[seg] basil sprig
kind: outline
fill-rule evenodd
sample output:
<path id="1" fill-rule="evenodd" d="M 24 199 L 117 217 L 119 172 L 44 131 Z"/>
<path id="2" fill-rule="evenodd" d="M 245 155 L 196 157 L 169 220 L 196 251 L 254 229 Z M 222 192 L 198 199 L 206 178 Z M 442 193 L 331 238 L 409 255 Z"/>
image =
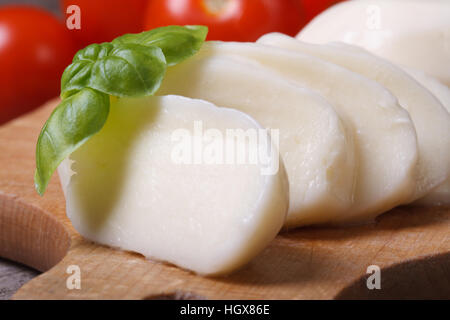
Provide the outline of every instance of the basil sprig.
<path id="1" fill-rule="evenodd" d="M 123 97 L 135 97 L 152 95 L 158 90 L 164 77 L 167 67 L 177 64 L 198 52 L 205 40 L 208 30 L 205 26 L 170 26 L 159 28 L 138 34 L 127 34 L 115 39 L 111 43 L 93 44 L 79 51 L 74 57 L 71 65 L 66 68 L 61 79 L 61 95 L 62 101 L 54 110 L 42 129 L 37 142 L 36 157 L 35 188 L 39 194 L 43 195 L 53 173 L 64 159 L 86 142 L 91 137 L 102 129 L 108 117 L 110 105 L 110 96 Z"/>
<path id="2" fill-rule="evenodd" d="M 104 43 L 90 45 L 76 54 L 71 65 L 64 71 L 61 81 L 61 94 L 63 98 L 71 95 L 72 92 L 75 92 L 87 87 L 94 89 L 103 93 L 119 97 L 130 96 L 143 96 L 153 94 L 159 87 L 165 74 L 166 66 L 166 60 L 162 50 L 158 47 L 133 44 L 120 44 Z"/>
<path id="3" fill-rule="evenodd" d="M 164 28 L 160 28 L 137 34 L 127 34 L 117 38 L 111 43 L 116 44 L 137 44 L 147 46 L 158 46 L 163 52 L 168 66 L 172 66 L 195 54 L 201 47 L 209 30 L 205 27 L 193 26 L 187 26 L 183 27 L 177 26 L 169 26 Z"/>

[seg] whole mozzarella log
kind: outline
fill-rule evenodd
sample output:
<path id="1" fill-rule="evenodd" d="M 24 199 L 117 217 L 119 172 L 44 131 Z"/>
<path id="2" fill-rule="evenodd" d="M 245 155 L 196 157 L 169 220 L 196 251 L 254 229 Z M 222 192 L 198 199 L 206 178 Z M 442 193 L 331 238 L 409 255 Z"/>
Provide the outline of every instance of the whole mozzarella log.
<path id="1" fill-rule="evenodd" d="M 419 157 L 417 182 L 415 195 L 411 200 L 419 199 L 447 179 L 450 173 L 450 115 L 436 97 L 427 89 L 400 68 L 381 58 L 375 56 L 365 50 L 346 44 L 329 44 L 325 45 L 309 44 L 281 34 L 268 34 L 259 39 L 259 43 L 270 45 L 314 56 L 339 65 L 376 81 L 385 87 L 397 97 L 401 106 L 409 112 L 417 132 Z"/>
<path id="2" fill-rule="evenodd" d="M 210 52 L 211 57 L 219 55 L 241 57 L 246 57 L 260 63 L 299 85 L 316 91 L 324 96 L 336 109 L 354 135 L 357 149 L 358 163 L 353 207 L 344 215 L 337 217 L 337 221 L 353 221 L 370 219 L 398 205 L 412 201 L 416 187 L 417 165 L 418 154 L 415 128 L 407 111 L 400 107 L 396 98 L 386 89 L 376 82 L 344 68 L 309 55 L 298 53 L 283 49 L 251 43 L 216 43 L 205 44 L 203 51 Z"/>
<path id="3" fill-rule="evenodd" d="M 147 257 L 171 263 L 201 274 L 218 274 L 227 273 L 247 263 L 267 245 L 278 233 L 284 222 L 288 206 L 288 190 L 287 179 L 277 150 L 267 133 L 258 123 L 247 115 L 236 110 L 216 107 L 208 102 L 173 96 L 136 99 L 113 99 L 109 116 L 104 128 L 61 164 L 59 173 L 66 197 L 67 214 L 76 230 L 86 238 L 106 245 L 140 253 Z M 264 162 L 229 163 L 199 161 L 193 160 L 199 155 L 193 145 L 204 138 L 209 140 L 204 147 L 205 154 L 208 146 L 221 146 L 231 138 L 227 136 L 227 130 L 259 131 L 264 137 L 252 145 L 236 139 L 235 148 L 247 153 L 270 146 Z M 177 148 L 185 147 L 193 162 L 179 161 Z M 261 174 L 267 166 L 280 167 L 272 175 Z M 194 130 L 197 125 L 202 126 L 205 138 Z"/>
<path id="4" fill-rule="evenodd" d="M 290 205 L 286 225 L 290 227 L 316 223 L 322 223 L 337 219 L 346 214 L 353 203 L 353 191 L 356 165 L 355 160 L 353 139 L 330 104 L 317 94 L 309 90 L 298 87 L 278 74 L 248 59 L 231 58 L 209 55 L 208 46 L 197 55 L 174 67 L 169 68 L 158 94 L 175 94 L 207 100 L 219 106 L 233 108 L 246 112 L 266 127 L 279 130 L 280 150 L 289 177 Z"/>
<path id="5" fill-rule="evenodd" d="M 450 0 L 359 0 L 357 1 L 347 1 L 332 7 L 317 17 L 302 30 L 297 37 L 302 41 L 321 44 L 336 41 L 340 41 L 360 46 L 379 56 L 387 59 L 397 64 L 424 71 L 437 78 L 445 84 L 450 86 Z"/>
<path id="6" fill-rule="evenodd" d="M 450 113 L 450 88 L 445 85 L 439 81 L 435 78 L 428 75 L 421 71 L 409 69 L 404 69 L 408 73 L 424 86 L 430 90 L 441 102 L 448 112 Z M 450 176 L 443 183 L 433 190 L 423 198 L 415 202 L 416 204 L 427 205 L 450 205 Z M 448 163 L 450 166 L 450 159 Z"/>

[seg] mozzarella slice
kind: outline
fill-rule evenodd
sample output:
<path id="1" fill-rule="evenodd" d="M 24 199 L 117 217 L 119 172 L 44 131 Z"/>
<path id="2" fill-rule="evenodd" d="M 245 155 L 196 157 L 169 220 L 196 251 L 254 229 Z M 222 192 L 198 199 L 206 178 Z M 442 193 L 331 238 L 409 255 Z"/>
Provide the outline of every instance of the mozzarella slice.
<path id="1" fill-rule="evenodd" d="M 302 30 L 297 37 L 302 41 L 314 43 L 327 43 L 333 41 L 340 41 L 360 46 L 379 56 L 401 65 L 421 70 L 436 77 L 446 84 L 450 86 L 450 68 L 442 66 L 450 66 L 450 0 L 404 0 L 400 1 L 384 0 L 360 0 L 358 1 L 347 1 L 332 7 L 317 17 Z"/>
<path id="2" fill-rule="evenodd" d="M 158 94 L 175 94 L 207 100 L 219 106 L 233 108 L 246 112 L 266 127 L 279 130 L 280 149 L 289 178 L 290 196 L 290 207 L 286 225 L 290 227 L 308 224 L 326 222 L 347 213 L 352 201 L 355 167 L 354 146 L 351 134 L 347 132 L 336 112 L 322 97 L 306 89 L 300 88 L 279 75 L 248 59 L 232 59 L 208 54 L 207 46 L 199 54 L 176 66 L 169 68 Z"/>
<path id="3" fill-rule="evenodd" d="M 261 174 L 264 167 L 278 164 L 279 154 L 267 134 L 257 122 L 239 111 L 217 107 L 207 102 L 174 96 L 137 99 L 120 99 L 112 102 L 110 114 L 105 127 L 84 145 L 65 160 L 59 170 L 66 197 L 67 214 L 76 230 L 86 238 L 106 245 L 140 253 L 147 257 L 171 263 L 201 274 L 220 274 L 229 272 L 246 263 L 257 254 L 276 236 L 284 222 L 288 205 L 288 193 L 287 180 L 283 168 L 269 175 Z M 221 145 L 228 140 L 227 130 L 262 131 L 265 136 L 254 145 L 236 140 L 236 149 L 242 148 L 246 154 L 269 144 L 273 152 L 267 153 L 264 163 L 206 163 L 206 158 L 199 162 L 178 162 L 175 150 L 183 146 L 196 158 L 195 141 L 204 143 L 205 153 L 208 146 Z M 201 124 L 204 135 L 198 133 L 194 127 Z M 69 176 L 68 165 L 75 174 Z"/>
<path id="4" fill-rule="evenodd" d="M 395 97 L 387 90 L 376 82 L 338 66 L 312 56 L 260 44 L 232 43 L 216 43 L 206 44 L 204 50 L 209 50 L 212 55 L 246 56 L 276 71 L 297 84 L 317 91 L 330 101 L 355 135 L 355 141 L 359 160 L 353 207 L 346 215 L 342 215 L 338 220 L 367 220 L 400 204 L 407 203 L 413 199 L 416 184 L 417 144 L 415 129 L 407 111 L 399 106 Z"/>
<path id="5" fill-rule="evenodd" d="M 353 46 L 342 44 L 321 45 L 309 44 L 281 34 L 270 34 L 262 37 L 258 42 L 264 44 L 283 48 L 302 53 L 309 54 L 336 64 L 374 80 L 386 87 L 398 98 L 400 105 L 408 111 L 413 121 L 417 132 L 419 156 L 418 163 L 418 175 L 415 195 L 412 200 L 419 199 L 447 179 L 450 173 L 450 115 L 434 95 L 405 72 L 382 58 L 377 57 L 362 49 Z"/>
<path id="6" fill-rule="evenodd" d="M 450 88 L 440 82 L 436 79 L 420 71 L 409 69 L 405 69 L 408 73 L 424 86 L 430 90 L 441 102 L 448 112 L 450 113 Z M 448 177 L 446 181 L 439 186 L 433 190 L 423 198 L 415 202 L 416 204 L 425 205 L 450 205 L 450 178 Z M 448 163 L 450 166 L 450 159 Z"/>

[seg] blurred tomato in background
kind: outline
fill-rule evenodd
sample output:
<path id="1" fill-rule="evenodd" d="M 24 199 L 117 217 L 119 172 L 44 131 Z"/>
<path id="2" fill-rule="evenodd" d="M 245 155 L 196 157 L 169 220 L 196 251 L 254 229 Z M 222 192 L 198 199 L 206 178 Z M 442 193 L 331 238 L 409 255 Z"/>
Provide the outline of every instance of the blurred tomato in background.
<path id="1" fill-rule="evenodd" d="M 303 25 L 304 21 L 298 0 L 216 0 L 152 0 L 148 6 L 144 26 L 146 30 L 161 26 L 199 24 L 209 26 L 208 40 L 243 41 L 255 41 L 263 34 L 277 31 L 291 35 L 295 35 Z"/>
<path id="2" fill-rule="evenodd" d="M 294 36 L 311 20 L 322 11 L 335 4 L 345 0 L 61 0 L 62 15 L 67 16 L 67 8 L 72 5 L 76 5 L 80 8 L 81 16 L 81 29 L 76 29 L 69 31 L 78 41 L 80 48 L 92 43 L 108 42 L 116 37 L 126 33 L 135 33 L 163 26 L 197 24 L 209 26 L 208 40 L 241 41 L 254 41 L 264 34 L 271 32 L 280 32 Z"/>
<path id="3" fill-rule="evenodd" d="M 54 0 L 54 4 L 60 4 L 63 19 L 58 19 L 45 11 L 34 7 L 18 6 L 0 6 L 0 124 L 9 120 L 40 105 L 59 94 L 60 86 L 60 78 L 65 67 L 69 65 L 75 52 L 88 44 L 106 42 L 126 33 L 136 33 L 162 26 L 171 25 L 201 24 L 209 26 L 208 40 L 241 41 L 254 41 L 264 34 L 270 32 L 280 32 L 293 36 L 297 34 L 305 24 L 318 14 L 340 0 Z M 79 9 L 80 29 L 67 30 L 65 21 L 73 12 L 67 12 L 67 8 L 75 4 Z"/>
<path id="4" fill-rule="evenodd" d="M 74 44 L 63 23 L 46 11 L 31 7 L 19 6 L 5 6 L 0 8 L 0 124 L 5 122 L 42 104 L 51 98 L 58 96 L 60 88 L 60 78 L 65 68 L 71 61 L 76 49 Z"/>
<path id="5" fill-rule="evenodd" d="M 81 48 L 93 43 L 109 42 L 120 35 L 127 33 L 137 33 L 143 31 L 143 23 L 147 5 L 150 0 L 61 0 L 61 8 L 65 17 L 67 14 L 67 8 L 71 5 L 76 5 L 80 8 L 81 18 L 81 29 L 75 29 L 69 31 L 77 40 Z M 163 2 L 165 1 L 157 0 L 157 2 Z"/>

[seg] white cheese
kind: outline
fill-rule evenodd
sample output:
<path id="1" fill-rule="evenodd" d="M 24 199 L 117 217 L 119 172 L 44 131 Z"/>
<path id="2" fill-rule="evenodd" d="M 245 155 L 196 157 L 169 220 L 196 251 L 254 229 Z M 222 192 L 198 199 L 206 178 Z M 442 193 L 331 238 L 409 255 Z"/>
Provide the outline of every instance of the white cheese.
<path id="1" fill-rule="evenodd" d="M 354 175 L 356 167 L 352 135 L 345 128 L 333 107 L 317 94 L 309 90 L 298 87 L 278 74 L 248 59 L 228 58 L 209 54 L 209 46 L 205 44 L 201 52 L 177 66 L 169 68 L 158 94 L 175 94 L 207 100 L 219 106 L 233 108 L 246 112 L 266 127 L 279 130 L 280 140 L 280 150 L 288 173 L 290 188 L 290 207 L 286 225 L 290 227 L 315 223 L 323 223 L 347 213 L 352 204 L 353 196 Z"/>
<path id="2" fill-rule="evenodd" d="M 308 55 L 259 44 L 237 43 L 216 43 L 205 44 L 204 50 L 210 51 L 213 56 L 222 55 L 246 57 L 259 62 L 299 85 L 316 91 L 324 96 L 335 108 L 350 130 L 354 133 L 358 160 L 354 200 L 354 206 L 344 215 L 338 217 L 338 221 L 350 221 L 370 219 L 398 205 L 410 202 L 413 198 L 416 186 L 417 164 L 418 153 L 415 128 L 407 111 L 400 107 L 396 98 L 386 89 L 376 82 L 339 66 Z"/>
<path id="3" fill-rule="evenodd" d="M 381 58 L 375 56 L 363 49 L 342 43 L 325 45 L 309 44 L 281 34 L 269 34 L 262 37 L 258 42 L 263 44 L 270 45 L 311 55 L 339 65 L 376 81 L 385 87 L 397 97 L 401 106 L 409 112 L 417 132 L 419 154 L 417 183 L 415 195 L 411 200 L 419 199 L 448 178 L 450 171 L 450 115 L 436 97 L 427 89 L 415 80 L 400 68 Z M 444 90 L 437 90 L 448 94 L 448 87 Z"/>
<path id="4" fill-rule="evenodd" d="M 441 102 L 448 112 L 450 113 L 450 88 L 440 82 L 436 79 L 420 71 L 409 69 L 405 69 L 408 73 L 424 86 L 430 90 Z M 450 205 L 450 178 L 448 177 L 443 183 L 433 190 L 423 198 L 415 202 L 416 204 L 427 205 Z M 443 150 L 439 153 L 439 157 L 444 152 L 449 150 Z M 447 159 L 449 167 L 450 165 L 450 160 Z M 450 127 L 447 129 L 450 130 Z"/>
<path id="5" fill-rule="evenodd" d="M 201 274 L 220 274 L 229 272 L 246 263 L 263 249 L 278 233 L 284 222 L 288 206 L 288 190 L 287 179 L 281 162 L 278 171 L 270 175 L 260 174 L 265 167 L 278 164 L 279 154 L 267 134 L 258 123 L 247 115 L 235 110 L 218 108 L 208 102 L 173 96 L 136 99 L 125 99 L 113 100 L 109 117 L 103 129 L 62 163 L 59 171 L 66 198 L 67 214 L 76 230 L 87 239 L 106 245 L 140 253 L 147 257 L 171 263 Z M 179 163 L 173 153 L 178 143 L 174 137 L 176 132 L 185 134 L 185 138 L 194 138 L 196 124 L 201 123 L 205 133 L 210 129 L 215 130 L 206 146 L 223 143 L 228 129 L 261 130 L 266 136 L 255 146 L 237 141 L 236 148 L 243 147 L 247 154 L 254 148 L 264 147 L 267 141 L 274 152 L 268 153 L 265 162 L 220 164 L 203 162 L 195 163 Z M 74 174 L 70 174 L 69 165 Z"/>
<path id="6" fill-rule="evenodd" d="M 397 64 L 424 71 L 437 78 L 445 84 L 450 86 L 450 0 L 360 0 L 358 1 L 346 1 L 334 6 L 318 16 L 299 33 L 298 38 L 303 41 L 314 43 L 327 43 L 333 41 L 340 41 L 360 46 L 372 52 Z"/>

